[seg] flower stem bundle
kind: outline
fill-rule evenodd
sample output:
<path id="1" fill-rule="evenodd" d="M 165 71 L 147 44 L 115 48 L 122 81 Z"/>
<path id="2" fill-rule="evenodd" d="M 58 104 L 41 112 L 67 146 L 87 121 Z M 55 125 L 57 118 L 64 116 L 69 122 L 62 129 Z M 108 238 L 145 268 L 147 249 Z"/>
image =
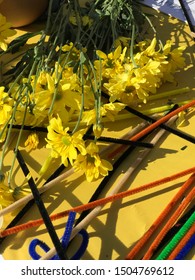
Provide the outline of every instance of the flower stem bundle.
<path id="1" fill-rule="evenodd" d="M 39 174 L 44 173 L 51 161 L 59 158 L 63 166 L 72 166 L 75 171 L 83 171 L 88 182 L 98 179 L 101 175 L 106 177 L 113 167 L 110 161 L 100 157 L 100 148 L 97 140 L 103 134 L 105 125 L 104 118 L 114 122 L 120 113 L 124 110 L 127 105 L 138 104 L 145 104 L 157 94 L 157 90 L 164 82 L 174 82 L 174 73 L 185 66 L 185 61 L 183 54 L 186 46 L 173 47 L 170 39 L 163 45 L 157 38 L 155 29 L 152 25 L 147 15 L 142 11 L 140 1 L 130 0 L 98 0 L 86 2 L 75 0 L 62 1 L 58 12 L 52 13 L 52 0 L 50 0 L 45 28 L 35 33 L 27 33 L 13 40 L 5 47 L 2 42 L 0 46 L 3 49 L 0 54 L 1 57 L 10 53 L 16 55 L 25 47 L 25 51 L 21 55 L 19 61 L 9 69 L 5 69 L 7 64 L 3 65 L 2 78 L 0 82 L 0 141 L 3 145 L 0 161 L 0 170 L 4 176 L 4 159 L 14 125 L 20 127 L 15 149 L 19 148 L 24 127 L 41 127 L 46 129 L 45 145 L 48 150 L 48 156 Z M 39 138 L 33 131 L 25 142 L 26 149 L 29 150 L 38 148 Z M 142 34 L 143 26 L 148 22 L 154 35 L 152 39 L 144 38 Z M 14 167 L 15 157 L 8 175 L 8 184 L 10 187 Z M 84 135 L 89 127 L 92 127 L 93 137 L 85 139 Z M 27 43 L 30 38 L 39 35 L 37 42 L 33 45 Z M 103 97 L 103 92 L 110 96 L 106 101 Z M 71 124 L 75 126 L 70 128 Z"/>

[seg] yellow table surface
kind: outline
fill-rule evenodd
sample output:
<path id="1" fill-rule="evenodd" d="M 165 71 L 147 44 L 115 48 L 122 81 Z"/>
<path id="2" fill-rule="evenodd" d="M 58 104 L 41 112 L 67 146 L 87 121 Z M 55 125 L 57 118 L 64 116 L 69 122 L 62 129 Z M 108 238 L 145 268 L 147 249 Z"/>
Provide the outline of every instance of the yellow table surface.
<path id="1" fill-rule="evenodd" d="M 124 259 L 132 246 L 139 240 L 178 191 L 182 184 L 188 177 L 187 176 L 144 192 L 108 204 L 104 206 L 97 218 L 94 219 L 86 229 L 89 235 L 89 245 L 83 257 L 86 260 L 120 260 Z M 172 134 L 166 132 L 158 144 L 152 149 L 121 190 L 122 191 L 135 188 L 158 179 L 168 176 L 194 166 L 195 145 Z M 186 24 L 170 17 L 153 11 L 156 16 L 153 20 L 158 29 L 159 36 L 165 44 L 166 39 L 171 39 L 178 45 L 188 45 L 185 54 L 187 67 L 179 72 L 175 75 L 176 83 L 163 85 L 159 90 L 159 92 L 188 86 L 192 89 L 187 93 L 171 98 L 174 103 L 183 100 L 194 99 L 195 93 L 195 73 L 194 69 L 195 55 L 195 46 L 188 27 Z M 67 179 L 57 185 L 45 193 L 42 197 L 49 214 L 56 213 L 87 202 L 101 181 L 103 179 L 90 183 L 86 182 L 84 178 L 81 174 L 73 174 Z M 51 248 L 53 246 L 44 224 L 7 237 L 0 246 L 0 252 L 6 260 L 30 260 L 28 249 L 30 243 L 35 237 L 45 241 Z M 39 177 L 38 172 L 44 161 L 47 156 L 47 152 L 43 144 L 40 143 L 39 149 L 28 154 L 24 149 L 23 143 L 21 143 L 21 151 L 31 171 L 34 178 Z M 136 117 L 112 123 L 106 123 L 104 135 L 115 137 L 120 137 L 143 120 Z M 135 150 L 114 174 L 101 197 L 104 197 L 117 183 L 118 178 L 122 176 L 126 169 L 132 164 L 139 154 L 140 148 L 136 148 Z M 195 116 L 194 111 L 187 116 L 186 126 L 178 128 L 183 131 L 195 136 Z M 28 213 L 21 219 L 20 223 L 40 218 L 40 214 L 35 204 Z M 63 234 L 67 217 L 53 222 L 57 233 L 60 238 Z M 24 178 L 20 169 L 16 168 L 14 175 L 15 184 L 19 184 Z M 6 157 L 5 166 L 9 167 L 14 145 L 14 136 L 13 141 L 10 145 L 10 150 Z M 16 213 L 12 213 L 4 216 L 4 229 L 14 217 Z M 43 179 L 37 181 L 40 187 L 46 178 L 55 170 L 56 166 L 53 166 L 47 173 Z M 79 240 L 75 239 L 71 245 L 69 254 L 77 248 Z M 195 259 L 195 248 L 187 255 L 187 259 Z M 168 99 L 158 100 L 155 105 L 164 105 L 168 103 Z M 146 107 L 153 107 L 155 104 L 149 103 Z M 35 24 L 27 29 L 33 28 L 39 26 Z M 44 132 L 39 137 L 45 138 Z M 25 32 L 21 29 L 18 34 Z M 185 145 L 186 149 L 182 149 Z"/>

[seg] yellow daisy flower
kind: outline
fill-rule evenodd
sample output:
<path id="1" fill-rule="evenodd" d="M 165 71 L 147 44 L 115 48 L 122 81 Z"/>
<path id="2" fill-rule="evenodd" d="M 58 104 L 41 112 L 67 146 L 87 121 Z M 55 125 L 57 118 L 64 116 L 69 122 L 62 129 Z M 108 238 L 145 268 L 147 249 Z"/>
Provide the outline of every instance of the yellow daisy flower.
<path id="1" fill-rule="evenodd" d="M 82 122 L 85 122 L 87 126 L 93 124 L 95 124 L 97 115 L 96 112 L 96 110 L 94 109 L 90 109 L 92 110 L 87 110 L 83 112 L 82 117 Z"/>
<path id="2" fill-rule="evenodd" d="M 83 26 L 88 26 L 86 25 L 91 26 L 93 22 L 93 21 L 94 20 L 87 15 L 86 15 L 82 17 L 82 22 Z"/>
<path id="3" fill-rule="evenodd" d="M 124 48 L 122 51 L 122 47 L 119 45 L 114 51 L 107 54 L 100 50 L 97 50 L 96 52 L 97 56 L 101 59 L 94 61 L 94 66 L 96 70 L 98 76 L 99 72 L 105 80 L 109 78 L 113 75 L 117 73 L 121 73 L 122 70 L 123 72 L 123 65 L 127 48 Z"/>
<path id="4" fill-rule="evenodd" d="M 172 44 L 171 40 L 168 40 L 165 45 L 163 49 L 163 54 L 167 56 L 168 56 L 168 60 L 174 65 L 174 68 L 181 68 L 185 66 L 185 58 L 183 56 L 183 51 L 187 48 L 184 45 L 179 47 L 172 50 L 171 50 L 173 43 Z"/>
<path id="5" fill-rule="evenodd" d="M 4 87 L 0 87 L 0 136 L 0 142 L 3 142 L 5 138 L 5 133 L 6 135 L 4 128 L 5 125 L 9 119 L 11 115 L 12 111 L 11 100 L 6 92 L 4 92 Z M 2 136 L 1 134 L 2 132 Z"/>
<path id="6" fill-rule="evenodd" d="M 39 139 L 37 133 L 31 133 L 28 137 L 26 141 L 25 142 L 25 147 L 28 149 L 26 150 L 36 149 L 39 143 Z"/>
<path id="7" fill-rule="evenodd" d="M 55 158 L 61 157 L 61 162 L 66 166 L 68 166 L 68 161 L 72 165 L 74 160 L 77 158 L 79 151 L 82 155 L 86 155 L 85 143 L 83 139 L 83 137 L 85 130 L 80 130 L 71 135 L 68 133 L 69 129 L 69 127 L 63 128 L 62 121 L 59 117 L 59 116 L 56 118 L 52 118 L 49 123 L 49 126 L 47 127 L 48 131 L 47 138 L 46 140 L 48 144 L 45 146 L 50 149 L 51 149 L 51 156 Z"/>
<path id="8" fill-rule="evenodd" d="M 31 190 L 28 185 L 25 184 L 27 179 L 25 178 L 24 182 L 24 186 L 19 186 L 14 188 L 13 192 L 13 196 L 15 202 L 16 201 L 30 194 L 31 194 Z"/>
<path id="9" fill-rule="evenodd" d="M 163 49 L 163 55 L 164 55 L 168 58 L 165 60 L 169 63 L 165 64 L 162 64 L 162 71 L 164 75 L 163 79 L 164 83 L 166 81 L 173 82 L 174 80 L 174 75 L 176 71 L 176 70 L 184 68 L 186 64 L 185 62 L 185 58 L 183 57 L 183 53 L 186 48 L 186 46 L 181 46 L 172 50 L 171 50 L 173 43 L 169 40 L 168 40 L 165 45 Z"/>
<path id="10" fill-rule="evenodd" d="M 122 110 L 124 109 L 126 105 L 122 103 L 117 102 L 113 103 L 111 102 L 109 103 L 103 104 L 100 108 L 100 113 L 101 117 L 105 117 L 106 116 L 112 121 L 116 120 L 115 119 L 115 116 Z M 94 109 L 90 109 L 92 110 L 87 110 L 83 112 L 82 122 L 85 122 L 86 124 L 87 125 L 96 124 L 97 114 L 96 110 Z"/>
<path id="11" fill-rule="evenodd" d="M 0 219 L 0 230 L 2 228 L 3 224 L 3 216 L 1 216 Z M 0 212 L 2 210 L 2 206 L 0 204 Z"/>
<path id="12" fill-rule="evenodd" d="M 73 165 L 74 170 L 77 172 L 77 171 L 84 172 L 86 177 L 86 181 L 90 182 L 97 179 L 101 176 L 107 176 L 109 171 L 111 171 L 113 168 L 112 164 L 108 161 L 100 158 L 99 153 L 98 155 L 99 150 L 98 146 L 93 142 L 91 142 L 86 148 L 87 154 L 85 155 L 79 154 Z"/>
<path id="13" fill-rule="evenodd" d="M 108 117 L 111 121 L 114 121 L 115 120 L 115 116 L 122 110 L 124 109 L 126 105 L 122 103 L 117 102 L 113 103 L 111 102 L 103 105 L 104 115 Z"/>
<path id="14" fill-rule="evenodd" d="M 1 204 L 2 208 L 4 208 L 8 206 L 14 202 L 15 201 L 13 195 L 13 190 L 5 183 L 5 177 L 3 176 L 4 177 L 2 180 L 1 178 L 0 185 L 0 206 Z"/>
<path id="15" fill-rule="evenodd" d="M 80 50 L 76 48 L 74 44 L 71 42 L 68 44 L 66 44 L 61 47 L 61 50 L 65 53 L 60 57 L 66 59 L 66 63 L 70 62 L 75 61 L 77 62 L 80 56 Z M 82 52 L 86 52 L 86 48 L 82 48 Z M 62 59 L 61 61 L 63 61 Z"/>
<path id="16" fill-rule="evenodd" d="M 93 132 L 95 137 L 98 138 L 100 137 L 103 131 L 103 125 L 99 124 L 94 124 L 93 127 Z"/>
<path id="17" fill-rule="evenodd" d="M 122 36 L 120 36 L 115 40 L 114 45 L 116 49 L 118 46 L 124 47 L 128 47 L 130 42 L 130 38 Z"/>
<path id="18" fill-rule="evenodd" d="M 4 90 L 5 89 L 4 87 L 0 87 L 0 125 L 4 124 L 8 119 L 11 114 L 12 109 L 12 105 L 11 107 L 10 103 L 11 100 L 8 95 Z"/>
<path id="19" fill-rule="evenodd" d="M 85 15 L 81 17 L 79 16 L 81 15 L 74 13 L 76 12 L 72 12 L 70 16 L 69 15 L 69 20 L 72 25 L 77 26 L 78 20 L 78 18 L 81 22 L 83 26 L 87 26 L 88 24 L 90 27 L 93 22 L 93 19 L 88 16 L 89 15 Z"/>

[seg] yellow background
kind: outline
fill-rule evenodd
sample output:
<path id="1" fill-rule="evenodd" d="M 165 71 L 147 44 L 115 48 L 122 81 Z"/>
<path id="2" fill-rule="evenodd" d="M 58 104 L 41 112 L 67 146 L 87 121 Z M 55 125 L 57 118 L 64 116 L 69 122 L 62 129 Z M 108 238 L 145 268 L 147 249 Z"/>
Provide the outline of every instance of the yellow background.
<path id="1" fill-rule="evenodd" d="M 130 249 L 142 236 L 151 225 L 177 192 L 188 176 L 182 178 L 147 191 L 138 194 L 106 205 L 100 213 L 98 217 L 94 219 L 86 229 L 89 235 L 89 244 L 87 250 L 82 259 L 93 260 L 107 259 L 109 260 L 124 259 Z M 167 131 L 158 144 L 150 152 L 120 191 L 125 191 L 173 174 L 194 166 L 195 145 L 168 132 Z M 175 75 L 176 82 L 173 84 L 166 84 L 158 90 L 159 93 L 168 90 L 189 86 L 192 89 L 187 93 L 171 98 L 171 101 L 176 102 L 190 99 L 194 99 L 195 92 L 194 79 L 194 74 L 195 46 L 188 27 L 186 24 L 161 13 L 153 11 L 154 17 L 152 20 L 157 28 L 159 37 L 164 44 L 167 39 L 171 39 L 177 45 L 188 45 L 185 53 L 186 63 L 187 67 Z M 74 174 L 48 191 L 42 196 L 49 214 L 56 213 L 87 202 L 100 183 L 101 179 L 96 182 L 87 183 L 82 175 L 78 174 Z M 26 260 L 31 259 L 28 253 L 28 247 L 30 243 L 35 237 L 45 241 L 51 247 L 53 247 L 51 240 L 44 225 L 38 227 L 32 228 L 6 238 L 6 239 L 0 247 L 0 253 L 8 260 Z M 47 155 L 43 142 L 39 144 L 39 149 L 28 154 L 24 149 L 23 143 L 21 143 L 21 149 L 23 156 L 31 171 L 34 178 L 39 177 L 38 172 L 44 161 Z M 130 118 L 125 120 L 114 123 L 106 123 L 104 135 L 115 137 L 120 137 L 143 120 L 136 118 Z M 117 183 L 118 178 L 122 176 L 126 169 L 132 164 L 139 154 L 140 150 L 137 148 L 116 172 L 106 187 L 102 197 L 114 187 Z M 194 110 L 187 115 L 186 126 L 178 128 L 183 131 L 195 136 L 195 119 Z M 40 218 L 40 215 L 35 204 L 20 222 L 21 223 Z M 58 236 L 62 236 L 67 218 L 63 218 L 53 222 Z M 14 178 L 16 185 L 23 181 L 23 175 L 19 168 L 15 169 Z M 14 134 L 13 141 L 10 145 L 10 150 L 7 155 L 5 162 L 6 169 L 9 167 L 14 145 Z M 152 103 L 147 104 L 146 108 L 168 104 L 168 98 Z M 68 254 L 72 255 L 72 252 L 78 248 L 80 240 L 77 237 L 70 246 Z M 38 179 L 39 186 L 41 186 L 45 179 L 57 167 L 53 165 L 42 180 Z M 4 228 L 8 224 L 15 214 L 15 212 L 4 217 Z M 195 259 L 195 250 L 192 250 L 186 259 Z M 32 30 L 39 28 L 39 24 L 34 24 L 26 29 Z M 26 30 L 21 28 L 17 34 L 21 34 Z M 39 134 L 40 138 L 44 139 L 45 134 Z M 152 9 L 147 9 L 150 13 Z M 188 146 L 183 150 L 182 148 Z"/>

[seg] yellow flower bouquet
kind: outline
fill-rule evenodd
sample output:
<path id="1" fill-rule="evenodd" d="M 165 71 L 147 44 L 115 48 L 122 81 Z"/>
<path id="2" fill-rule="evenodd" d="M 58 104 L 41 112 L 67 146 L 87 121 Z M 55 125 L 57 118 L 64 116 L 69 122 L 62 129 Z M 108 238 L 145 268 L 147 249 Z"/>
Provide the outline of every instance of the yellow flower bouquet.
<path id="1" fill-rule="evenodd" d="M 4 158 L 13 128 L 20 128 L 15 149 L 18 149 L 23 130 L 29 128 L 33 131 L 25 142 L 26 150 L 37 149 L 39 138 L 36 132 L 39 128 L 46 132 L 45 145 L 49 152 L 48 158 L 40 171 L 42 175 L 48 167 L 52 159 L 59 159 L 64 166 L 72 166 L 75 171 L 82 171 L 89 182 L 97 179 L 101 176 L 107 176 L 113 167 L 109 160 L 101 158 L 99 151 L 98 140 L 102 135 L 105 120 L 115 121 L 116 117 L 128 105 L 146 103 L 149 98 L 157 93 L 157 89 L 165 82 L 173 82 L 175 72 L 185 66 L 183 54 L 185 47 L 174 47 L 169 39 L 163 46 L 148 16 L 142 11 L 140 1 L 130 0 L 96 0 L 80 4 L 78 0 L 62 1 L 58 11 L 52 12 L 52 0 L 50 0 L 45 28 L 35 33 L 27 33 L 15 39 L 7 45 L 5 40 L 15 32 L 7 22 L 4 16 L 0 14 L 0 37 L 1 57 L 7 54 L 17 54 L 24 45 L 28 48 L 21 56 L 18 62 L 9 69 L 3 72 L 0 87 L 0 141 L 3 146 L 0 159 L 1 182 L 5 179 L 4 168 Z M 153 39 L 149 40 L 142 31 L 143 27 L 147 22 L 153 33 Z M 39 39 L 34 46 L 26 44 L 28 39 L 39 34 Z M 12 175 L 15 159 L 8 173 L 8 187 L 12 186 Z M 89 140 L 86 135 L 90 128 L 95 138 Z"/>

